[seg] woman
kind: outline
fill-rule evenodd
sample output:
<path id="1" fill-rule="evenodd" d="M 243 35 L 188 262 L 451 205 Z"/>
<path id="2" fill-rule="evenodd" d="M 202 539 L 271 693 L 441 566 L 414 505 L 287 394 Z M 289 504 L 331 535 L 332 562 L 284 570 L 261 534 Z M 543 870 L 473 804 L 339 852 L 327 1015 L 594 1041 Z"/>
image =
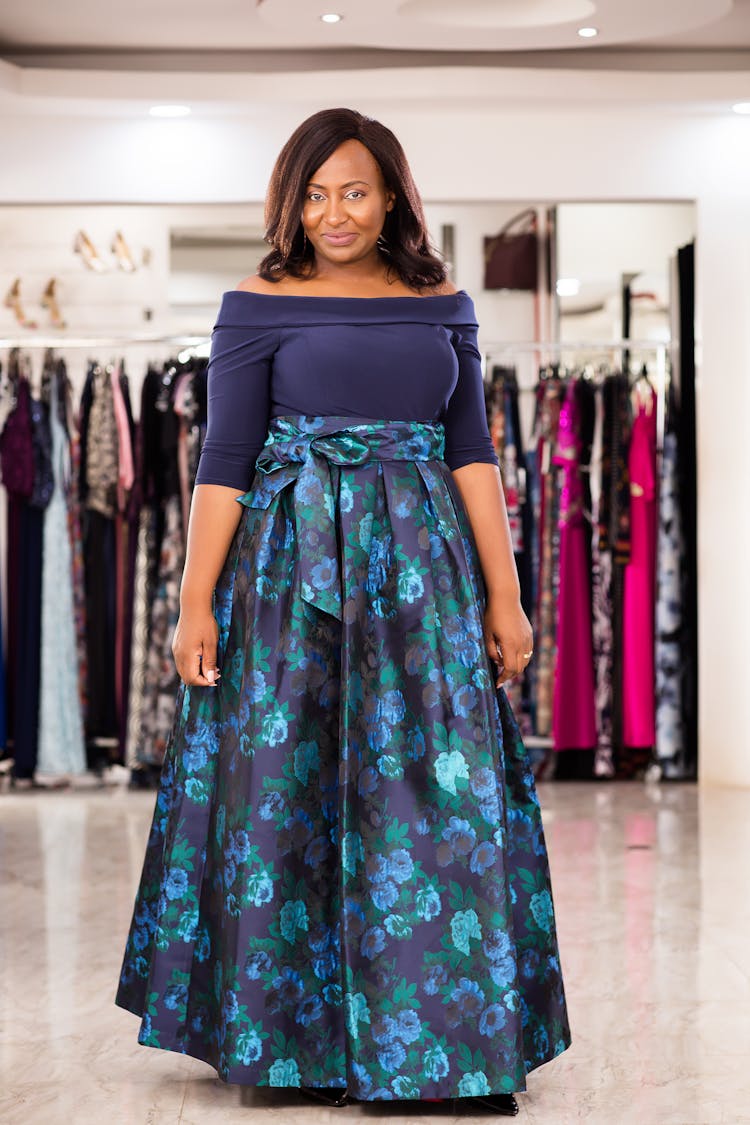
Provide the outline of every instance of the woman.
<path id="1" fill-rule="evenodd" d="M 298 1087 L 332 1104 L 383 1099 L 456 1099 L 457 1108 L 476 1108 L 477 1097 L 502 1114 L 513 1114 L 527 1072 L 560 1053 L 570 1042 L 544 839 L 532 774 L 502 686 L 532 658 L 532 631 L 522 610 L 496 455 L 488 434 L 472 300 L 445 280 L 445 266 L 428 245 L 422 205 L 400 145 L 388 128 L 349 109 L 321 110 L 300 125 L 277 157 L 266 204 L 268 253 L 255 275 L 222 297 L 209 366 L 209 423 L 193 498 L 174 655 L 182 683 L 116 1001 L 142 1018 L 139 1041 L 209 1061 L 226 1082 Z"/>

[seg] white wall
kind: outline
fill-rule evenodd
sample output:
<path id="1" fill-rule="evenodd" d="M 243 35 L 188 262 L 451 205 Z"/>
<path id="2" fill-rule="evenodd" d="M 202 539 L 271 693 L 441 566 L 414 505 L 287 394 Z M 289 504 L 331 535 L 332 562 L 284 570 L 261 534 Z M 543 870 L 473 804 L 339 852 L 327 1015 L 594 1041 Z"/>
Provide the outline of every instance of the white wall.
<path id="1" fill-rule="evenodd" d="M 320 104 L 349 104 L 383 119 L 401 139 L 423 196 L 432 201 L 518 199 L 581 200 L 695 199 L 697 205 L 699 322 L 701 338 L 698 402 L 700 615 L 701 781 L 750 786 L 750 695 L 746 649 L 750 628 L 750 586 L 744 569 L 750 546 L 750 442 L 748 433 L 750 405 L 750 120 L 660 106 L 572 105 L 552 99 L 537 107 L 467 108 L 443 102 L 403 109 L 368 98 L 345 97 Z M 274 157 L 291 129 L 311 110 L 311 106 L 269 105 L 266 114 L 249 118 L 164 122 L 30 117 L 1 119 L 0 201 L 241 202 L 262 199 Z"/>

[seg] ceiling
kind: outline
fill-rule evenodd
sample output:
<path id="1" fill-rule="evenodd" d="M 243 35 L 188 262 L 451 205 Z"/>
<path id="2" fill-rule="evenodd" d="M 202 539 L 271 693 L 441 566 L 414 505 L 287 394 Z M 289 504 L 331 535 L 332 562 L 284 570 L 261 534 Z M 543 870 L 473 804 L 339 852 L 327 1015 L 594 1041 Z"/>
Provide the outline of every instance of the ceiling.
<path id="1" fill-rule="evenodd" d="M 750 0 L 511 0 L 376 0 L 258 0 L 129 0 L 128 5 L 92 4 L 90 0 L 6 0 L 0 12 L 0 57 L 26 65 L 65 64 L 66 56 L 89 57 L 90 65 L 115 53 L 165 53 L 200 52 L 209 65 L 212 51 L 347 51 L 365 48 L 387 51 L 465 52 L 573 51 L 578 59 L 614 47 L 636 53 L 643 50 L 750 50 Z M 600 31 L 596 40 L 581 40 L 576 33 L 582 25 L 593 25 Z M 319 15 L 331 11 L 344 15 L 338 24 L 322 24 Z"/>
<path id="2" fill-rule="evenodd" d="M 0 110 L 7 113 L 120 112 L 141 107 L 145 99 L 181 99 L 230 112 L 274 98 L 320 100 L 332 94 L 308 76 L 340 75 L 335 89 L 360 96 L 359 86 L 393 98 L 417 95 L 421 83 L 426 97 L 462 98 L 467 69 L 497 97 L 534 98 L 534 83 L 522 79 L 521 72 L 559 72 L 561 83 L 579 84 L 582 98 L 608 96 L 602 70 L 628 78 L 636 96 L 638 83 L 644 81 L 644 99 L 659 93 L 645 82 L 671 75 L 688 96 L 691 76 L 696 76 L 696 97 L 702 97 L 709 74 L 719 97 L 748 97 L 750 82 L 750 0 L 459 0 L 211 0 L 130 0 L 126 6 L 80 0 L 6 0 L 0 9 Z M 600 33 L 595 39 L 582 40 L 576 32 L 583 25 L 594 25 Z M 342 14 L 340 23 L 326 25 L 318 17 L 328 10 Z"/>

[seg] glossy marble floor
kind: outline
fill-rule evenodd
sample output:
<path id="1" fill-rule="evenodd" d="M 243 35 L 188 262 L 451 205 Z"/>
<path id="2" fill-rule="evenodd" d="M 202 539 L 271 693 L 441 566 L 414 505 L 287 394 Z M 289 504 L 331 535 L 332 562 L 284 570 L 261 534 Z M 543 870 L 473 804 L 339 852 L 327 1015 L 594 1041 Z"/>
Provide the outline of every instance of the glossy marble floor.
<path id="1" fill-rule="evenodd" d="M 702 1125 L 750 1123 L 750 792 L 671 785 L 653 789 L 636 784 L 549 784 L 541 786 L 574 1044 L 563 1056 L 531 1075 L 516 1121 L 555 1125 L 582 1120 L 599 1125 Z M 111 1002 L 155 796 L 118 787 L 101 791 L 0 794 L 0 1120 L 7 1125 L 241 1125 L 386 1119 L 394 1125 L 439 1116 L 387 1105 L 317 1110 L 298 1098 L 222 1085 L 205 1064 L 136 1044 L 137 1019 Z"/>

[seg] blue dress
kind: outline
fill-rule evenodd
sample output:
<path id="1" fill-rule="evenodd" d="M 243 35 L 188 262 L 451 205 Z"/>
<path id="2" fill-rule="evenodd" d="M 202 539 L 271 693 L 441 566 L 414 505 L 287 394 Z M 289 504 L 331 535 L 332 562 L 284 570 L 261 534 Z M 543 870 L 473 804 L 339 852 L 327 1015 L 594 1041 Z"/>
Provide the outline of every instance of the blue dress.
<path id="1" fill-rule="evenodd" d="M 451 470 L 476 461 L 498 464 L 487 427 L 474 306 L 467 292 L 422 298 L 293 297 L 232 291 L 223 295 L 209 362 L 209 420 L 197 481 L 237 487 L 243 513 L 215 590 L 221 676 L 217 689 L 180 688 L 115 1002 L 140 1016 L 140 1043 L 186 1053 L 210 1063 L 225 1081 L 260 1086 L 338 1086 L 361 1100 L 437 1098 L 524 1090 L 526 1073 L 567 1049 L 570 1039 L 544 836 L 532 772 L 505 692 L 496 688 L 482 631 L 486 592 L 471 526 Z"/>

